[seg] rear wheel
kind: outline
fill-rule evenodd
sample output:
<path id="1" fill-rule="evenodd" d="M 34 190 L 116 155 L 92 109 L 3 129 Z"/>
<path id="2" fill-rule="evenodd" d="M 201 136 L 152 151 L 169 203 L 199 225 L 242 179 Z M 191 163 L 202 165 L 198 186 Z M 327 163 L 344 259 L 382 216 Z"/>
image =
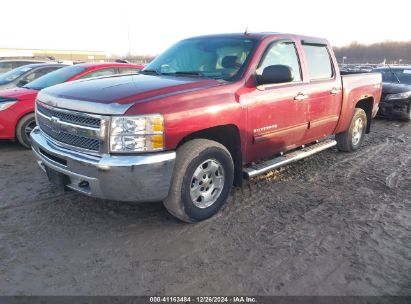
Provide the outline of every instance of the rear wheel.
<path id="1" fill-rule="evenodd" d="M 229 152 L 224 146 L 214 141 L 203 139 L 195 139 L 182 145 L 177 151 L 177 156 L 172 183 L 168 197 L 164 200 L 164 204 L 169 212 L 181 220 L 187 222 L 194 222 L 206 219 L 217 213 L 224 204 L 228 196 L 233 183 L 234 173 L 234 168 L 233 161 Z"/>
<path id="2" fill-rule="evenodd" d="M 363 141 L 367 124 L 367 116 L 364 110 L 359 108 L 356 108 L 350 125 L 347 131 L 336 135 L 337 147 L 340 151 L 353 152 L 359 149 Z"/>
<path id="3" fill-rule="evenodd" d="M 31 143 L 30 134 L 36 125 L 35 117 L 34 113 L 31 113 L 21 118 L 17 125 L 16 130 L 16 136 L 18 140 L 19 143 L 26 148 L 30 148 L 31 147 Z"/>

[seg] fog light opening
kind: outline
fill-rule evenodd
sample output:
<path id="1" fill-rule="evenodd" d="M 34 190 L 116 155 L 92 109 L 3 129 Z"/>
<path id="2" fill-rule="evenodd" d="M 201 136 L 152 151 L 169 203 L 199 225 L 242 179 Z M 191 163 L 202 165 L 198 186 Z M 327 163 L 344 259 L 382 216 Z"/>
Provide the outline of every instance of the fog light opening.
<path id="1" fill-rule="evenodd" d="M 89 188 L 89 182 L 87 181 L 80 181 L 82 182 L 78 183 L 78 186 L 81 188 Z"/>

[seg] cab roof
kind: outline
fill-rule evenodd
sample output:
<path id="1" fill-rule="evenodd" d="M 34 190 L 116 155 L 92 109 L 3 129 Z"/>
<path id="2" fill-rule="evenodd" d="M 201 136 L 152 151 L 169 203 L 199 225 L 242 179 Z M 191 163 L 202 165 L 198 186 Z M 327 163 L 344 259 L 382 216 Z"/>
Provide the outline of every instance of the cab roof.
<path id="1" fill-rule="evenodd" d="M 303 41 L 307 43 L 324 44 L 328 44 L 327 39 L 315 37 L 306 36 L 294 34 L 275 32 L 249 32 L 245 33 L 235 33 L 219 34 L 205 35 L 188 38 L 188 39 L 195 38 L 208 38 L 219 37 L 236 38 L 240 38 L 247 39 L 247 38 L 259 40 L 263 40 L 267 38 L 273 37 L 284 38 L 290 38 Z"/>

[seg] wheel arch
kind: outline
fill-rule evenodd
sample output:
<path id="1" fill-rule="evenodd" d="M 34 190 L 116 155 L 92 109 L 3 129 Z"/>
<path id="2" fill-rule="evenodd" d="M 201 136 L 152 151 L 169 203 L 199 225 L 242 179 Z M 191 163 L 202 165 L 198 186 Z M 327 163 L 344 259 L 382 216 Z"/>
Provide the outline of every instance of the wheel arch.
<path id="1" fill-rule="evenodd" d="M 212 127 L 196 131 L 187 135 L 178 143 L 177 148 L 183 144 L 191 140 L 196 139 L 206 139 L 215 141 L 225 146 L 230 153 L 234 163 L 234 186 L 241 186 L 243 181 L 242 168 L 242 162 L 241 143 L 240 132 L 237 126 L 233 124 L 226 124 Z"/>
<path id="2" fill-rule="evenodd" d="M 27 116 L 33 114 L 35 114 L 35 111 L 27 111 L 25 112 L 19 116 L 16 120 L 16 122 L 14 126 L 14 133 L 16 139 L 17 136 L 17 128 L 21 121 Z"/>
<path id="3" fill-rule="evenodd" d="M 374 104 L 374 98 L 372 97 L 366 97 L 368 98 L 363 98 L 357 101 L 355 108 L 360 108 L 364 110 L 366 114 L 367 118 L 367 122 L 366 131 L 367 134 L 370 133 L 371 128 L 372 116 L 372 112 Z"/>

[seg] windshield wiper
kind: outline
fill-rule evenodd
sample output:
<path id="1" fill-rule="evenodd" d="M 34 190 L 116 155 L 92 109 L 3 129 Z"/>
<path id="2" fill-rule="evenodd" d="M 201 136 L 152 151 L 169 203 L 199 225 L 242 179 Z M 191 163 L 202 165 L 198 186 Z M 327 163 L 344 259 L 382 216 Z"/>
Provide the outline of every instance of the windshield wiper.
<path id="1" fill-rule="evenodd" d="M 390 71 L 394 76 L 396 79 L 399 85 L 401 83 L 399 79 L 399 78 L 391 68 L 390 65 L 387 65 Z"/>
<path id="2" fill-rule="evenodd" d="M 179 72 L 171 73 L 172 74 L 178 75 L 182 75 L 195 76 L 206 77 L 206 76 L 203 72 L 199 71 L 177 71 Z"/>
<path id="3" fill-rule="evenodd" d="M 149 74 L 154 75 L 152 74 L 156 75 L 160 75 L 162 74 L 158 71 L 153 69 L 147 69 L 149 70 L 144 70 L 140 71 L 140 74 Z"/>

